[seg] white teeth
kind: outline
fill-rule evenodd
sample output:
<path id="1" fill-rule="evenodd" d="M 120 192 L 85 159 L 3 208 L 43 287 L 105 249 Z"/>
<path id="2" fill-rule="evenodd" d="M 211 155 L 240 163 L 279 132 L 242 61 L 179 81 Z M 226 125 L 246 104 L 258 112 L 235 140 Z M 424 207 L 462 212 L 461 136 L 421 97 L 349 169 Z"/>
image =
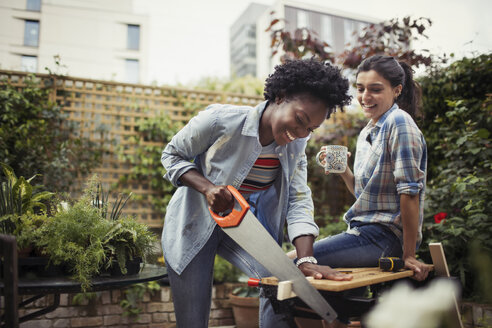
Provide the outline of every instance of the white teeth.
<path id="1" fill-rule="evenodd" d="M 288 137 L 291 141 L 294 141 L 295 140 L 295 136 L 294 138 L 287 130 L 286 133 Z"/>
<path id="2" fill-rule="evenodd" d="M 375 107 L 376 105 L 377 104 L 369 105 L 364 104 L 364 107 L 369 108 Z"/>

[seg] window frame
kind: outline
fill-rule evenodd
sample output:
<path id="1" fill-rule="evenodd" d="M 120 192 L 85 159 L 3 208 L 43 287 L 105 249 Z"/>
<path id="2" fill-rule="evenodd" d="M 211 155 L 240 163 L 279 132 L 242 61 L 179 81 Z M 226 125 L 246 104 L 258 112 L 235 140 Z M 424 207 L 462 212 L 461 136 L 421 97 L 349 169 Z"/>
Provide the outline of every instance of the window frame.
<path id="1" fill-rule="evenodd" d="M 127 24 L 127 49 L 130 50 L 140 50 L 140 42 L 141 26 L 137 24 Z"/>
<path id="2" fill-rule="evenodd" d="M 39 20 L 35 20 L 25 19 L 24 22 L 24 37 L 23 44 L 24 46 L 37 47 L 39 46 L 39 38 L 40 24 Z M 35 25 L 36 27 L 36 36 L 35 38 L 30 36 L 32 29 Z"/>
<path id="3" fill-rule="evenodd" d="M 37 56 L 29 55 L 21 55 L 21 71 L 29 72 L 31 73 L 35 73 L 37 72 L 38 62 L 38 58 Z M 32 69 L 29 69 L 29 66 L 26 65 L 26 61 L 28 58 L 35 61 L 34 65 Z"/>

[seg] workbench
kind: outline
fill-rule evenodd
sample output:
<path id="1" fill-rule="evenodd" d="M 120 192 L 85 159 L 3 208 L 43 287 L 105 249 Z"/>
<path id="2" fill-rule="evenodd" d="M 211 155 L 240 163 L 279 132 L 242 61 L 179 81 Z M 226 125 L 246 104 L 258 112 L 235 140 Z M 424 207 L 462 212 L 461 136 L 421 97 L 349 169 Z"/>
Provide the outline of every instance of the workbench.
<path id="1" fill-rule="evenodd" d="M 323 279 L 317 279 L 307 278 L 310 282 L 321 294 L 338 314 L 338 316 L 351 317 L 360 317 L 369 312 L 376 303 L 377 297 L 387 284 L 395 281 L 413 276 L 413 270 L 401 270 L 396 272 L 384 271 L 377 267 L 365 267 L 361 268 L 337 268 L 336 270 L 340 272 L 353 275 L 353 279 L 349 281 L 338 281 Z M 276 313 L 287 313 L 293 317 L 296 323 L 305 320 L 313 319 L 308 326 L 313 328 L 314 320 L 318 320 L 321 328 L 321 321 L 319 316 L 302 302 L 291 290 L 291 286 L 290 282 L 279 282 L 276 277 L 266 277 L 261 279 L 260 283 L 265 293 L 265 296 L 269 298 Z M 349 291 L 357 288 L 370 286 L 372 294 L 371 297 L 355 297 L 350 295 Z"/>
<path id="2" fill-rule="evenodd" d="M 383 271 L 377 267 L 366 267 L 364 268 L 338 268 L 337 271 L 352 275 L 353 279 L 349 281 L 338 281 L 323 279 L 314 279 L 310 280 L 311 284 L 318 290 L 335 292 L 339 292 L 360 287 L 368 286 L 394 280 L 411 277 L 413 274 L 413 270 L 403 270 L 395 272 L 391 272 Z M 274 286 L 278 286 L 278 279 L 274 277 L 267 277 L 260 280 L 263 286 L 267 285 Z"/>
<path id="3" fill-rule="evenodd" d="M 353 275 L 353 279 L 349 281 L 335 281 L 323 279 L 309 279 L 312 284 L 328 302 L 340 317 L 362 317 L 376 304 L 377 298 L 384 290 L 398 280 L 406 279 L 416 287 L 424 286 L 433 277 L 451 279 L 443 248 L 441 243 L 429 243 L 429 249 L 433 262 L 428 279 L 422 282 L 418 282 L 413 279 L 407 279 L 414 275 L 412 270 L 383 271 L 377 267 L 363 268 L 338 268 L 337 271 Z M 317 321 L 313 320 L 307 325 L 295 325 L 292 327 L 307 327 L 311 328 L 324 327 L 321 323 L 320 317 L 291 292 L 292 283 L 283 281 L 279 282 L 276 277 L 265 277 L 260 282 L 266 296 L 271 300 L 274 310 L 278 313 L 289 313 L 292 317 L 317 319 Z M 458 299 L 454 297 L 454 305 L 450 313 L 450 327 L 463 328 L 461 317 L 458 304 Z M 370 297 L 352 297 L 349 291 L 360 287 L 369 287 L 371 292 Z M 295 324 L 299 323 L 296 319 Z"/>

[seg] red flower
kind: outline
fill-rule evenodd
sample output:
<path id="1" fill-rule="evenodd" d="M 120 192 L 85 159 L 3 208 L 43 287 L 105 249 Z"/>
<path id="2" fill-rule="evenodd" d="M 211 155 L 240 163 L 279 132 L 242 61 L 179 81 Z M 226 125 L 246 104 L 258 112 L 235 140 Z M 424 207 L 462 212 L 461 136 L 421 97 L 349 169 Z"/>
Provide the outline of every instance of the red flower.
<path id="1" fill-rule="evenodd" d="M 438 224 L 442 222 L 447 216 L 447 213 L 443 212 L 441 212 L 434 215 L 434 220 L 436 224 Z"/>

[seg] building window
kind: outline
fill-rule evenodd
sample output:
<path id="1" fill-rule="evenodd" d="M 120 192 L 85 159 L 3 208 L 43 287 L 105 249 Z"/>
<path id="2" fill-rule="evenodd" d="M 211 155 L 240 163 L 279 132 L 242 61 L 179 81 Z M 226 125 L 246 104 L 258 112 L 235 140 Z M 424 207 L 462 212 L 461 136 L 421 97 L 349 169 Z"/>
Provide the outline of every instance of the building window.
<path id="1" fill-rule="evenodd" d="M 38 46 L 39 34 L 39 21 L 30 20 L 26 20 L 25 23 L 24 44 L 24 45 L 37 47 Z"/>
<path id="2" fill-rule="evenodd" d="M 252 44 L 248 45 L 247 44 L 248 53 L 248 57 L 254 57 L 255 59 L 256 55 L 256 45 Z"/>
<path id="3" fill-rule="evenodd" d="M 126 81 L 126 82 L 131 83 L 138 83 L 139 81 L 139 61 L 134 59 L 126 59 L 125 61 Z"/>
<path id="4" fill-rule="evenodd" d="M 297 28 L 309 28 L 308 12 L 300 10 L 298 11 L 297 12 Z"/>
<path id="5" fill-rule="evenodd" d="M 256 26 L 254 25 L 250 25 L 248 28 L 248 36 L 252 38 L 256 38 Z"/>
<path id="6" fill-rule="evenodd" d="M 334 47 L 333 40 L 334 42 L 333 35 L 332 16 L 323 15 L 321 18 L 321 34 L 322 40 L 329 44 L 332 48 Z"/>
<path id="7" fill-rule="evenodd" d="M 140 36 L 140 26 L 138 25 L 130 25 L 129 23 L 127 30 L 127 49 L 135 50 L 139 50 Z"/>
<path id="8" fill-rule="evenodd" d="M 21 69 L 22 71 L 31 72 L 37 72 L 37 57 L 35 56 L 22 55 L 21 58 Z"/>
<path id="9" fill-rule="evenodd" d="M 27 0 L 26 3 L 26 10 L 33 11 L 41 11 L 41 0 Z"/>

